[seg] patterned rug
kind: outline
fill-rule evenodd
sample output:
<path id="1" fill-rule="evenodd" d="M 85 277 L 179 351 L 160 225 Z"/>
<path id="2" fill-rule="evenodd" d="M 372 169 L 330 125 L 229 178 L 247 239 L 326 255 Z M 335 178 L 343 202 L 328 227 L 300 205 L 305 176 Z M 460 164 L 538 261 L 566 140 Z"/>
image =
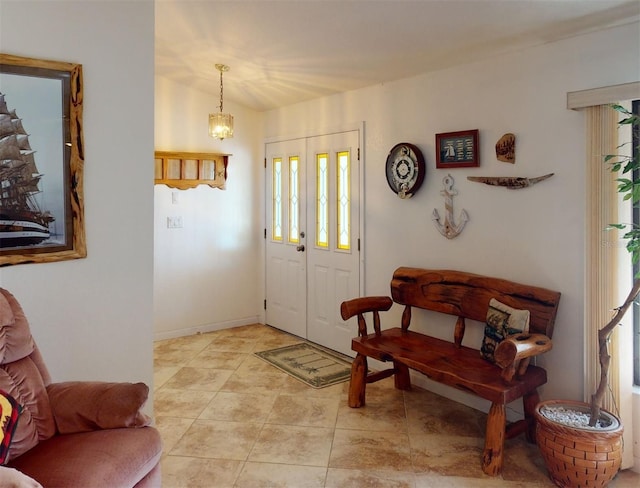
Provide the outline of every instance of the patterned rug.
<path id="1" fill-rule="evenodd" d="M 265 351 L 253 353 L 258 357 L 295 378 L 314 388 L 322 388 L 348 380 L 350 376 L 351 358 L 310 343 L 301 343 L 293 345 Z"/>

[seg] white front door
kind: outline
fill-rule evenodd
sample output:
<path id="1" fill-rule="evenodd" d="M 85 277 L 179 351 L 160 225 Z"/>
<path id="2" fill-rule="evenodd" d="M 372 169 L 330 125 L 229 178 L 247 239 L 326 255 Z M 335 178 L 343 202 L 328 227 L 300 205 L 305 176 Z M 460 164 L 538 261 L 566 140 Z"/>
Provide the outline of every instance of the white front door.
<path id="1" fill-rule="evenodd" d="M 359 251 L 360 226 L 359 131 L 350 131 L 341 133 L 267 144 L 266 241 L 266 320 L 268 324 L 346 354 L 351 354 L 350 347 L 351 340 L 357 333 L 352 324 L 348 326 L 340 317 L 340 302 L 359 295 L 360 258 Z"/>
<path id="2" fill-rule="evenodd" d="M 301 211 L 306 203 L 305 157 L 306 144 L 304 139 L 268 144 L 266 150 L 266 175 L 267 180 L 266 203 L 266 323 L 300 337 L 306 338 L 307 325 L 306 320 L 306 281 L 305 224 L 306 212 Z"/>
<path id="3" fill-rule="evenodd" d="M 307 142 L 308 186 L 307 222 L 313 225 L 308 225 L 307 254 L 307 339 L 345 354 L 351 354 L 351 339 L 357 335 L 352 323 L 348 325 L 340 318 L 340 303 L 344 300 L 359 296 L 359 190 L 358 131 L 309 138 Z"/>

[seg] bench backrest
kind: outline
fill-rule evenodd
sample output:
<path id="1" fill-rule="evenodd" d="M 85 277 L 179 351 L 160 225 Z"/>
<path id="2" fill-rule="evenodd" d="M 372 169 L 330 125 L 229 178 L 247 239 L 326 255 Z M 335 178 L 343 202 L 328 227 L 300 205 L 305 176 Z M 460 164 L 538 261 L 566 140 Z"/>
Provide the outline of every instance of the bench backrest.
<path id="1" fill-rule="evenodd" d="M 485 323 L 489 302 L 493 298 L 511 307 L 530 311 L 530 332 L 543 334 L 552 337 L 557 310 L 560 296 L 559 292 L 538 287 L 525 285 L 507 280 L 452 270 L 438 270 L 400 267 L 394 273 L 391 285 L 392 300 L 400 304 L 449 314 L 460 317 L 474 320 Z"/>

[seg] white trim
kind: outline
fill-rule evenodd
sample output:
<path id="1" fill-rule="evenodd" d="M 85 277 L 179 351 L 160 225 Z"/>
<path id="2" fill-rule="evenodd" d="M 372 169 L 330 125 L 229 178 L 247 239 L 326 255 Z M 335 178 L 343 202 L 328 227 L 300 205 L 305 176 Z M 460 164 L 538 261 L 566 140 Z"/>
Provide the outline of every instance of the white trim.
<path id="1" fill-rule="evenodd" d="M 577 110 L 592 106 L 614 103 L 630 100 L 640 99 L 640 81 L 628 83 L 591 89 L 571 92 L 567 92 L 567 109 Z"/>
<path id="2" fill-rule="evenodd" d="M 174 329 L 174 330 L 158 332 L 154 334 L 154 341 L 170 339 L 189 336 L 204 333 L 228 329 L 241 326 L 257 324 L 260 323 L 258 315 L 244 318 L 221 322 L 207 324 L 186 328 Z"/>
<path id="3" fill-rule="evenodd" d="M 303 133 L 288 135 L 271 136 L 264 139 L 264 144 L 274 143 L 299 139 L 306 139 L 306 138 L 322 136 L 338 133 L 348 132 L 357 130 L 362 132 L 364 124 L 364 122 L 351 122 L 343 124 L 312 129 L 307 130 Z"/>

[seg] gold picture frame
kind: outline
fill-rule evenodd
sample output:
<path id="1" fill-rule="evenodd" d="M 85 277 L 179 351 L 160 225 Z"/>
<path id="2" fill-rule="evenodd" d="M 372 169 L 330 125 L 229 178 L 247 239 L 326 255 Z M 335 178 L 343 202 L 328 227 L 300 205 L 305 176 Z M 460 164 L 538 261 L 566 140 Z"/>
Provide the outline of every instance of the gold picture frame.
<path id="1" fill-rule="evenodd" d="M 0 266 L 28 263 L 37 263 L 82 258 L 87 256 L 84 224 L 83 189 L 84 144 L 82 127 L 83 95 L 82 64 L 36 59 L 0 53 Z"/>

